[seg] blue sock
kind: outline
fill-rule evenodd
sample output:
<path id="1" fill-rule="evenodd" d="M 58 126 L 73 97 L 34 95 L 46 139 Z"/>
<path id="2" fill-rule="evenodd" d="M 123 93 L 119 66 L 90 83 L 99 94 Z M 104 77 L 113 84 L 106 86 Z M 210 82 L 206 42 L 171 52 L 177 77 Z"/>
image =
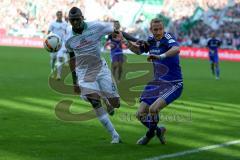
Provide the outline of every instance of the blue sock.
<path id="1" fill-rule="evenodd" d="M 140 121 L 144 126 L 148 128 L 148 130 L 146 134 L 147 137 L 153 137 L 155 135 L 155 131 L 158 127 L 157 125 L 159 121 L 159 117 L 158 114 L 153 115 L 147 114 L 149 115 L 145 115 L 140 117 Z"/>
<path id="2" fill-rule="evenodd" d="M 155 134 L 155 130 L 157 129 L 157 125 L 159 121 L 159 117 L 158 114 L 153 114 L 155 115 L 149 114 L 148 115 L 148 129 L 149 129 L 147 133 L 146 132 L 146 136 L 150 138 L 154 136 Z"/>

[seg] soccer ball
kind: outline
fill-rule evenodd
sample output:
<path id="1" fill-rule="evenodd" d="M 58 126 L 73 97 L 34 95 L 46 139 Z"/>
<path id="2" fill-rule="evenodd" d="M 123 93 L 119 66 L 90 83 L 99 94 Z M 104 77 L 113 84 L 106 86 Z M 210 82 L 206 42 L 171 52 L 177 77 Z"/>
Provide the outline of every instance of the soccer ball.
<path id="1" fill-rule="evenodd" d="M 62 45 L 62 41 L 60 37 L 58 35 L 54 34 L 50 34 L 44 39 L 44 43 L 43 44 L 45 49 L 49 52 L 55 52 L 59 51 Z"/>

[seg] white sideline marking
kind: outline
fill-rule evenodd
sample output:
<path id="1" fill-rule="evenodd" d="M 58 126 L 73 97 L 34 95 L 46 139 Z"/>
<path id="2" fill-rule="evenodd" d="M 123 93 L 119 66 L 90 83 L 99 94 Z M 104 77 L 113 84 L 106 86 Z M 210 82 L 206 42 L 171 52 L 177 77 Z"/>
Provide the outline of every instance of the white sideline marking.
<path id="1" fill-rule="evenodd" d="M 240 143 L 240 140 L 234 140 L 236 141 L 232 141 L 221 144 L 213 145 L 204 147 L 191 150 L 183 151 L 184 152 L 179 152 L 171 154 L 162 155 L 150 158 L 143 159 L 146 160 L 159 160 L 164 159 L 177 157 L 182 156 L 189 154 L 196 153 L 204 151 L 213 149 L 223 147 L 232 145 Z"/>

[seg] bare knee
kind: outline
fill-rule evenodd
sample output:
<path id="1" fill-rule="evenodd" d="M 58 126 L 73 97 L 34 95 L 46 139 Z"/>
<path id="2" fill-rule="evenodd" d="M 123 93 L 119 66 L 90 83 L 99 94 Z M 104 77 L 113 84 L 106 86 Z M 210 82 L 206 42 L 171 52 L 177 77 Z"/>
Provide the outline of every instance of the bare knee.
<path id="1" fill-rule="evenodd" d="M 120 99 L 117 97 L 113 98 L 108 98 L 108 100 L 111 106 L 115 108 L 119 108 L 120 106 Z"/>

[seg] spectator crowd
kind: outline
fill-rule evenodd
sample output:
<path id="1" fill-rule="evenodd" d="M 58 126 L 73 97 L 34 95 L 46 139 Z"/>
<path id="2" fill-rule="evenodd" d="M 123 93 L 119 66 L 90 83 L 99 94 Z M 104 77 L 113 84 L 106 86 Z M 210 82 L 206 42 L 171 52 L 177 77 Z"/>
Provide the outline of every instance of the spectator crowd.
<path id="1" fill-rule="evenodd" d="M 170 19 L 170 22 L 167 29 L 175 35 L 182 45 L 186 46 L 205 47 L 208 39 L 212 32 L 216 32 L 219 39 L 222 40 L 222 48 L 235 49 L 240 49 L 240 32 L 239 28 L 240 24 L 240 0 L 161 0 L 155 0 L 163 2 L 159 8 L 159 13 Z M 139 0 L 50 0 L 23 0 L 19 1 L 13 0 L 1 0 L 0 3 L 1 7 L 0 14 L 0 36 L 6 35 L 10 36 L 33 37 L 43 37 L 46 35 L 50 22 L 55 19 L 56 10 L 62 10 L 67 22 L 67 11 L 73 6 L 77 6 L 81 8 L 86 18 L 91 20 L 96 19 L 107 21 L 111 21 L 113 18 L 117 19 L 120 17 L 115 17 L 115 10 L 113 10 L 116 5 L 123 3 L 139 4 Z M 144 17 L 144 14 L 140 14 L 138 17 L 134 19 L 130 17 L 122 18 L 129 21 L 128 26 L 122 25 L 123 29 L 129 28 L 128 29 L 133 35 L 144 39 L 148 33 L 148 27 L 149 21 L 148 17 Z M 207 21 L 208 17 L 203 16 L 190 25 L 191 26 L 184 30 L 182 28 L 184 23 L 191 18 L 195 11 L 199 7 L 203 10 L 204 14 L 213 18 L 214 23 Z M 125 7 L 130 7 L 130 5 Z"/>

